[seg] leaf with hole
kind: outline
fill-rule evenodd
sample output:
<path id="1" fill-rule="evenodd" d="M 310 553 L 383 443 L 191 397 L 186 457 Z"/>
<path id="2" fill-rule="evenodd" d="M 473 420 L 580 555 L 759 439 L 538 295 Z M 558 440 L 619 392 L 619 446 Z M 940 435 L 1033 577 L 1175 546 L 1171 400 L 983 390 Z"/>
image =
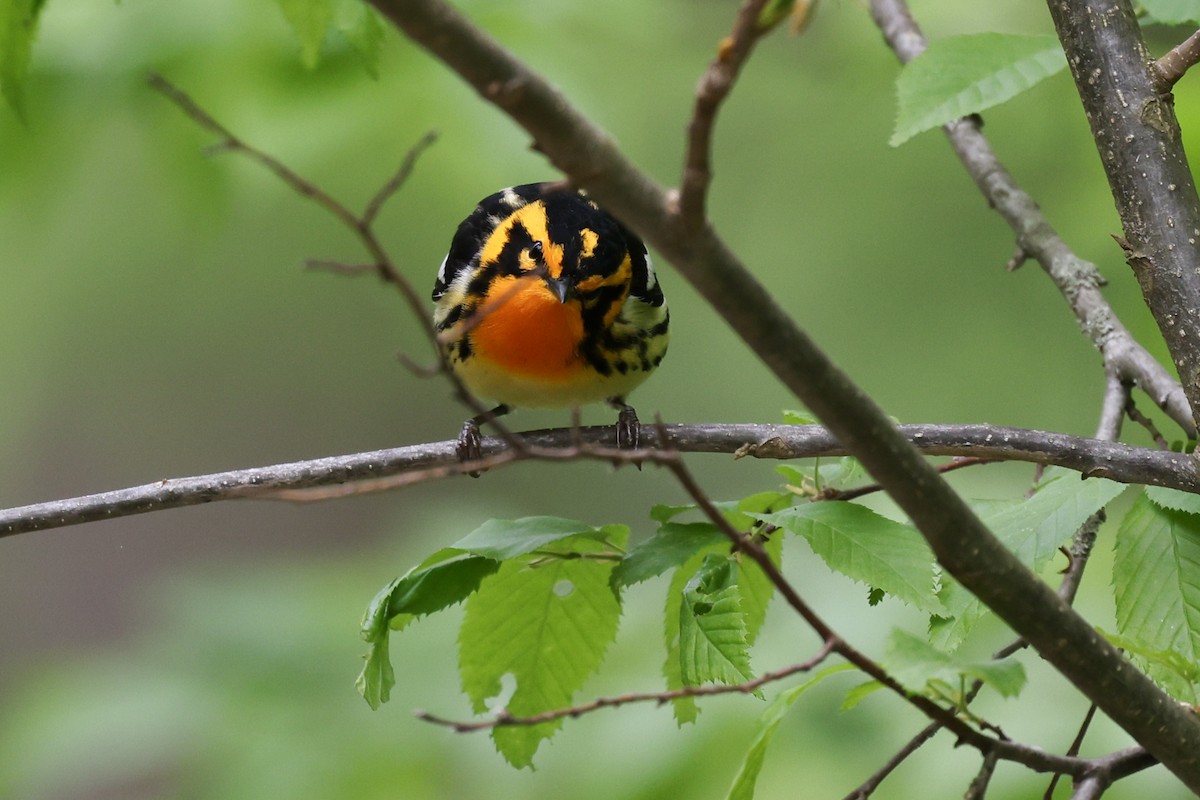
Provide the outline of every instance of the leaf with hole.
<path id="1" fill-rule="evenodd" d="M 697 686 L 709 683 L 736 684 L 751 680 L 753 676 L 750 665 L 746 626 L 738 584 L 736 561 L 720 555 L 710 554 L 704 558 L 700 568 L 684 587 L 679 626 L 680 675 L 684 686 Z"/>
<path id="2" fill-rule="evenodd" d="M 499 696 L 503 677 L 510 674 L 516 685 L 505 709 L 514 716 L 528 716 L 570 705 L 574 694 L 597 668 L 616 634 L 621 606 L 608 585 L 613 563 L 584 558 L 544 560 L 533 566 L 520 560 L 506 561 L 496 573 L 484 579 L 478 590 L 468 600 L 459 638 L 459 659 L 462 684 L 476 714 L 487 711 L 489 699 Z M 513 766 L 530 766 L 540 743 L 561 727 L 562 720 L 529 726 L 500 726 L 491 731 L 496 747 Z M 579 552 L 598 551 L 604 546 L 585 535 L 569 542 Z"/>

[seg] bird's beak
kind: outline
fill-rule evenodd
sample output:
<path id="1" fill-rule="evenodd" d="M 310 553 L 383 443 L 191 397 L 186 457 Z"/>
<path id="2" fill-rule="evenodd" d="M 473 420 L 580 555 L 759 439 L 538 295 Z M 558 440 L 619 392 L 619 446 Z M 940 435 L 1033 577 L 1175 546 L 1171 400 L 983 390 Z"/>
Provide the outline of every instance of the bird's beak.
<path id="1" fill-rule="evenodd" d="M 573 295 L 571 282 L 566 278 L 555 279 L 545 276 L 544 279 L 550 291 L 561 303 L 565 303 Z"/>

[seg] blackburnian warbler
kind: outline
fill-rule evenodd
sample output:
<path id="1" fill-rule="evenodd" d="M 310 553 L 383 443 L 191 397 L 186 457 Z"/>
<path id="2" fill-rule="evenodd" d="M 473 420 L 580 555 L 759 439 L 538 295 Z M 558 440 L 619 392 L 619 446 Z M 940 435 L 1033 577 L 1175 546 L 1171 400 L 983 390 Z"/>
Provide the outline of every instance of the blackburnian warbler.
<path id="1" fill-rule="evenodd" d="M 668 345 L 669 312 L 642 240 L 583 194 L 558 184 L 544 183 L 510 187 L 484 198 L 458 228 L 438 273 L 432 296 L 436 306 L 433 318 L 451 368 L 472 394 L 500 402 L 496 409 L 467 421 L 459 438 L 459 456 L 467 461 L 479 457 L 479 424 L 509 411 L 511 406 L 568 407 L 604 401 L 620 410 L 615 443 L 621 447 L 637 447 L 639 426 L 635 411 L 624 400 L 660 364 Z"/>

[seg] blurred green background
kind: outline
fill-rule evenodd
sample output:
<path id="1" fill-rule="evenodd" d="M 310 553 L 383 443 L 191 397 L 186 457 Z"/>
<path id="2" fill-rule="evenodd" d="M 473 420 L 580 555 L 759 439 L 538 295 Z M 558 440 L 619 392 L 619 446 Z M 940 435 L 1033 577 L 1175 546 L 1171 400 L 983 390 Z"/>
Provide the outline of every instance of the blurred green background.
<path id="1" fill-rule="evenodd" d="M 505 185 L 555 177 L 524 135 L 417 48 L 389 32 L 379 80 L 370 80 L 352 52 L 333 41 L 309 71 L 276 3 L 226 0 L 104 3 L 52 0 L 44 13 L 30 73 L 27 124 L 0 111 L 0 506 L 7 507 L 181 476 L 453 437 L 465 415 L 441 382 L 414 378 L 395 357 L 429 353 L 398 293 L 371 277 L 350 278 L 302 269 L 305 258 L 363 259 L 353 240 L 332 218 L 243 157 L 202 155 L 213 139 L 145 85 L 148 70 L 160 71 L 234 131 L 359 209 L 427 129 L 442 135 L 382 217 L 381 230 L 402 271 L 424 292 L 458 222 L 481 197 Z M 677 731 L 668 710 L 632 707 L 573 721 L 540 753 L 536 772 L 509 769 L 484 735 L 458 736 L 413 720 L 412 709 L 468 717 L 455 677 L 457 611 L 412 626 L 392 648 L 399 681 L 391 703 L 372 714 L 351 686 L 364 648 L 356 629 L 364 605 L 386 581 L 490 517 L 556 514 L 650 531 L 649 506 L 684 499 L 669 476 L 582 463 L 567 467 L 532 464 L 382 495 L 319 504 L 225 503 L 10 538 L 0 548 L 0 796 L 19 798 L 591 798 L 724 797 L 762 707 L 746 697 L 705 700 L 699 724 Z M 1036 263 L 1007 274 L 1013 241 L 935 132 L 889 149 L 896 64 L 860 3 L 825 0 L 805 37 L 771 36 L 754 57 L 719 123 L 711 213 L 719 230 L 810 332 L 894 417 L 911 422 L 989 422 L 1090 434 L 1104 384 L 1099 358 Z M 472 1 L 461 4 L 477 22 L 554 81 L 663 184 L 676 182 L 693 87 L 737 7 L 730 0 Z M 996 150 L 1077 252 L 1101 266 L 1116 313 L 1156 355 L 1166 353 L 1110 233 L 1120 229 L 1068 75 L 1062 74 L 986 117 Z M 795 403 L 662 259 L 659 272 L 673 312 L 673 347 L 661 370 L 634 398 L 645 419 L 772 422 Z M 759 798 L 842 797 L 924 723 L 897 699 L 875 695 L 849 714 L 837 708 L 853 677 L 839 677 L 803 698 L 781 729 L 760 782 Z M 786 556 L 800 590 L 852 641 L 878 656 L 891 624 L 919 632 L 922 620 L 888 604 L 869 609 L 864 589 L 826 574 L 801 545 Z M 583 696 L 657 688 L 663 582 L 630 591 L 619 642 Z M 1058 751 L 1067 746 L 1085 706 L 1072 690 L 1026 657 L 1034 682 L 1019 701 L 982 703 L 1010 734 Z M 1049 32 L 1043 3 L 913 0 L 913 9 L 930 37 L 980 31 Z M 879 790 L 878 798 L 961 797 L 978 758 L 941 735 Z M 693 468 L 718 499 L 779 485 L 769 463 L 695 456 Z M 815 637 L 779 608 L 754 658 L 760 672 L 808 657 Z M 1015 496 L 1029 483 L 1031 469 L 1007 465 L 955 476 L 969 496 Z M 1082 602 L 1098 624 L 1110 627 L 1105 537 Z M 1120 784 L 1111 798 L 1185 796 L 1160 768 Z M 994 797 L 1039 797 L 1047 780 L 1002 764 Z M 1177 88 L 1185 132 L 1197 122 L 1195 77 Z M 1084 753 L 1125 746 L 1122 735 L 1101 722 Z M 563 424 L 563 414 L 520 412 L 516 427 Z M 1159 51 L 1181 36 L 1156 32 Z M 997 628 L 983 650 L 1006 639 Z"/>

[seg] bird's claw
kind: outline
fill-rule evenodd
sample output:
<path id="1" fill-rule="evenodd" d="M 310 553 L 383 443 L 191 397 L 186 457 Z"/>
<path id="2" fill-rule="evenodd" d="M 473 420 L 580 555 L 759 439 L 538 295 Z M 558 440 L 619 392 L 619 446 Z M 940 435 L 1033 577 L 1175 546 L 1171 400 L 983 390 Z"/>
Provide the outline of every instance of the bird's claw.
<path id="1" fill-rule="evenodd" d="M 641 423 L 634 408 L 628 405 L 624 405 L 620 407 L 616 428 L 616 444 L 618 449 L 625 450 L 637 450 L 640 446 Z M 642 465 L 639 459 L 630 461 L 640 470 Z"/>
<path id="2" fill-rule="evenodd" d="M 456 452 L 460 463 L 478 462 L 482 457 L 482 438 L 478 421 L 474 419 L 468 419 L 463 425 L 457 440 Z M 471 470 L 466 473 L 475 479 L 481 475 L 482 470 Z"/>

